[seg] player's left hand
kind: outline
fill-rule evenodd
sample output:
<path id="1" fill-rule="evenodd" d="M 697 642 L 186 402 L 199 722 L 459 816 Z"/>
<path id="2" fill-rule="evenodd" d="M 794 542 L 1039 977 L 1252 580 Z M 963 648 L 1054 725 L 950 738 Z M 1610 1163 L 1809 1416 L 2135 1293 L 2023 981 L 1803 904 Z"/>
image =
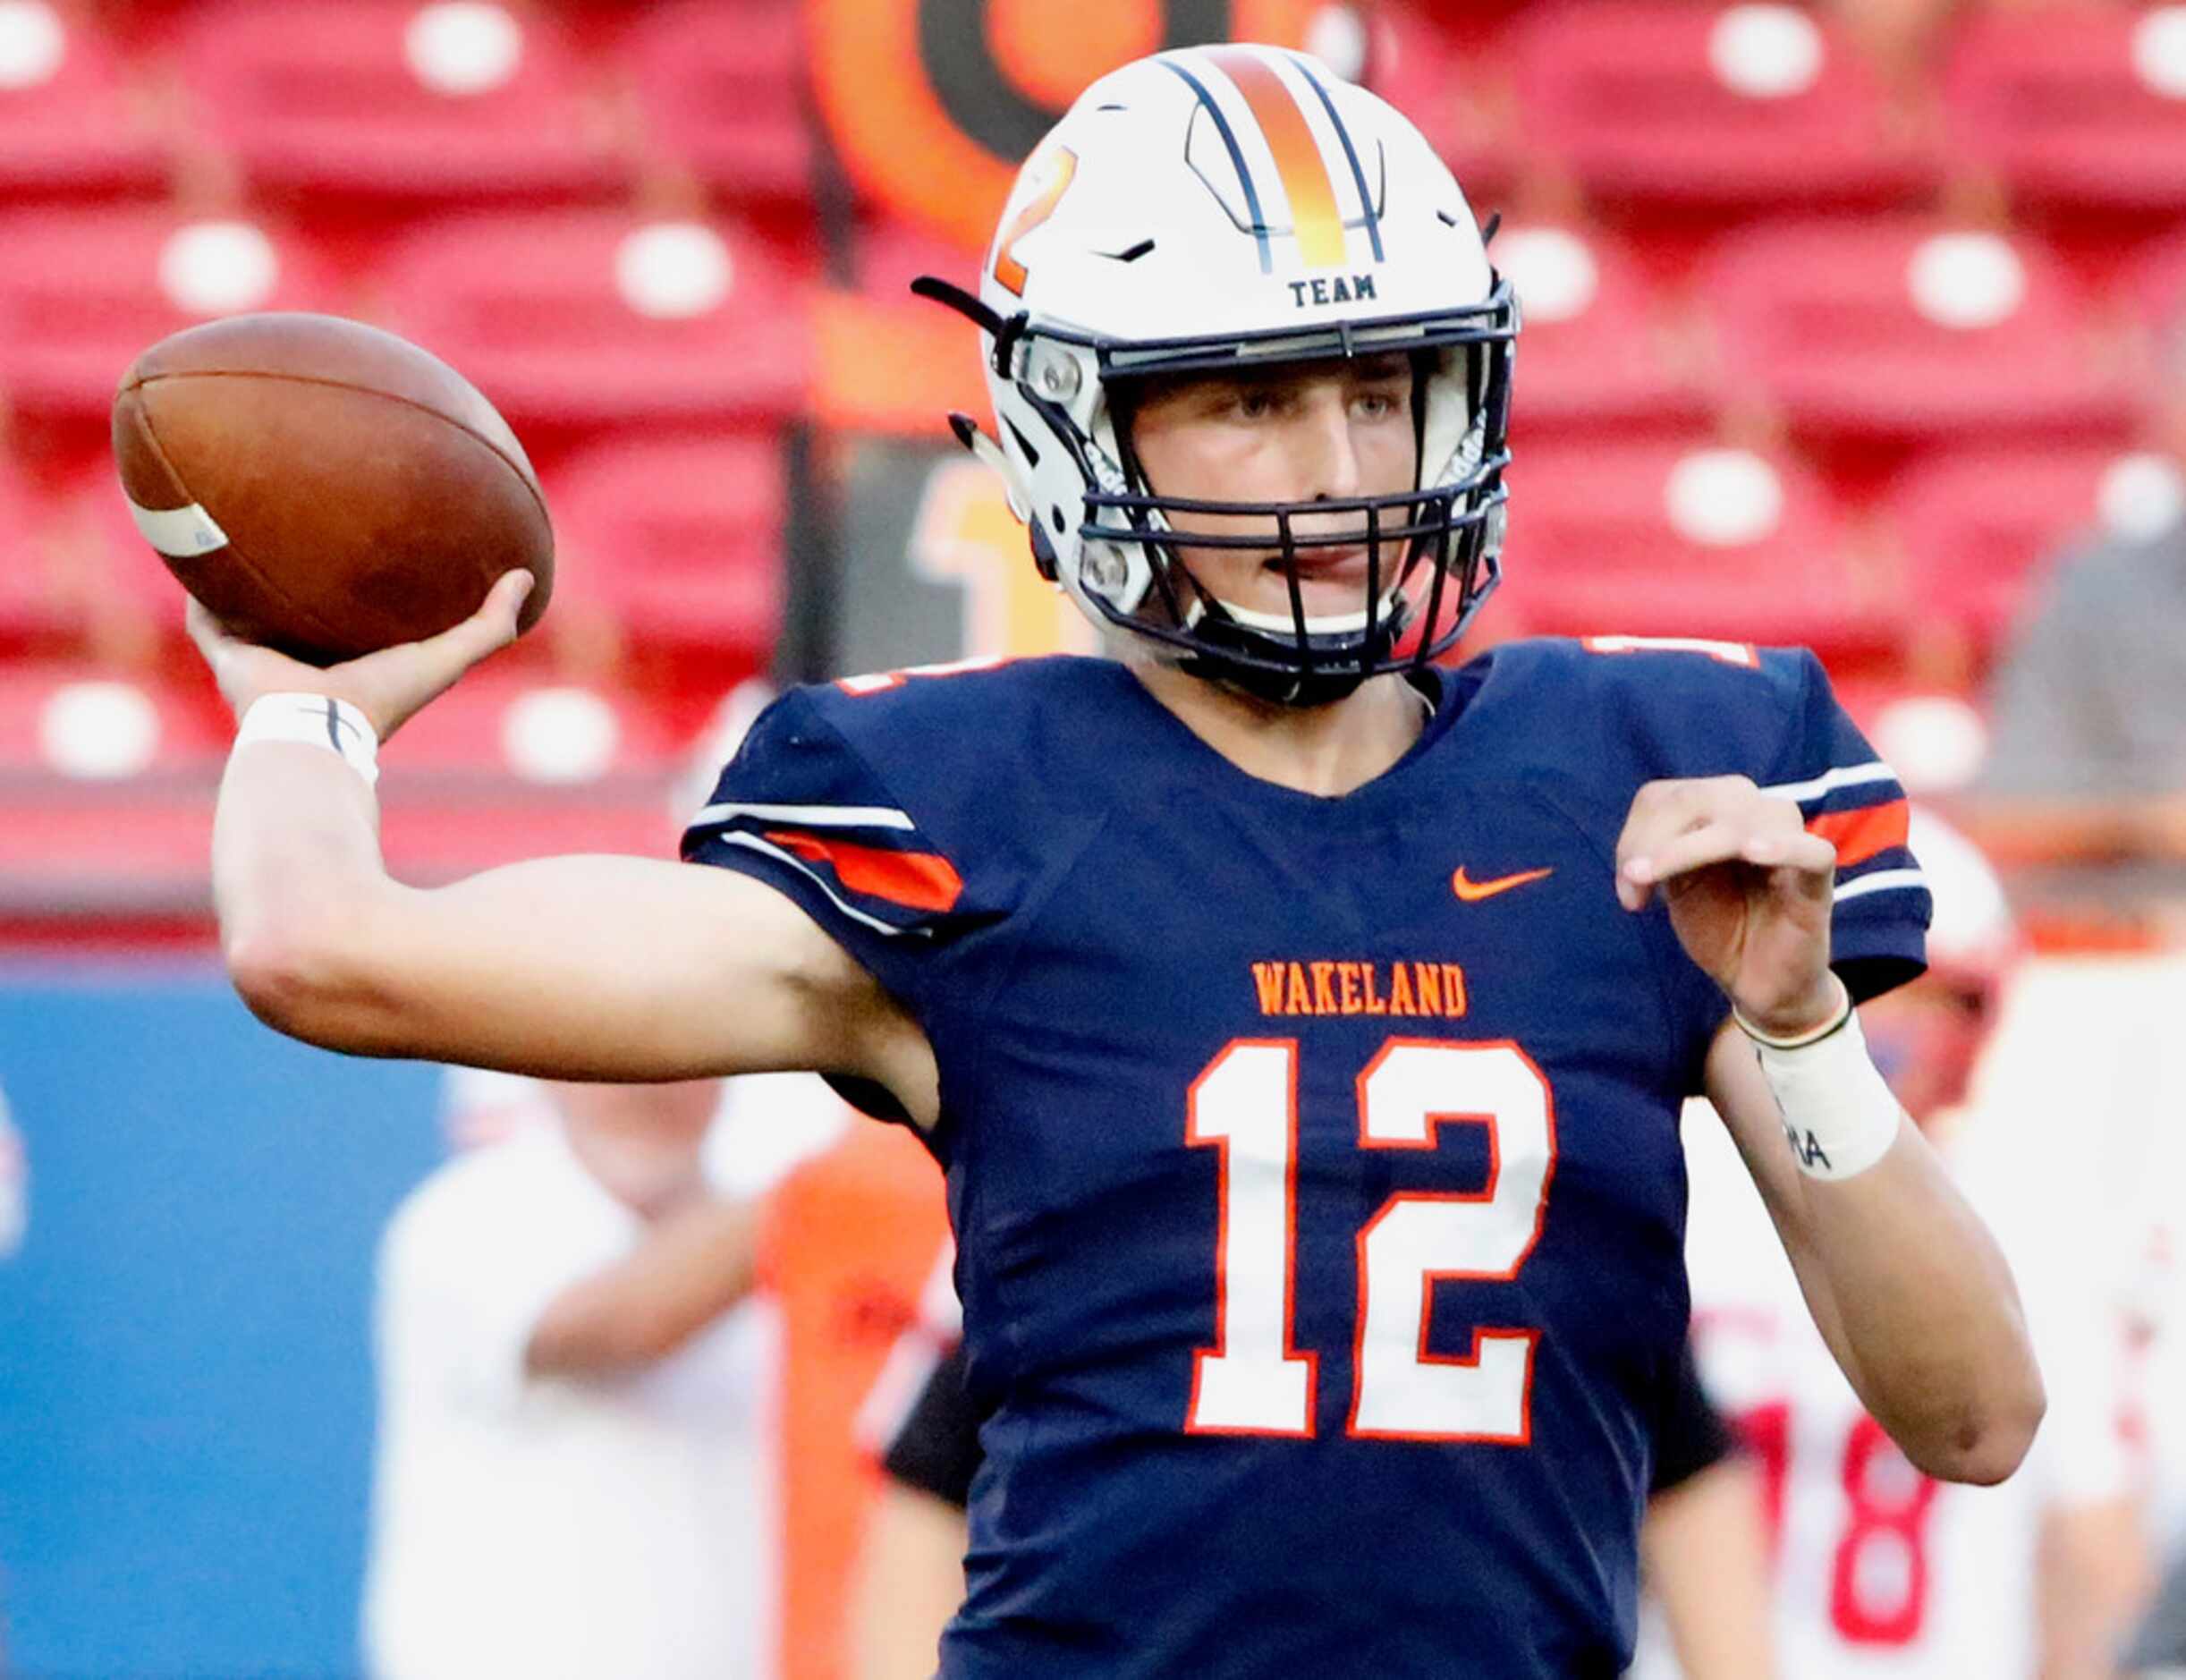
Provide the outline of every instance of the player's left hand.
<path id="1" fill-rule="evenodd" d="M 1634 800 L 1616 850 L 1616 892 L 1626 910 L 1640 911 L 1659 890 L 1677 936 L 1689 955 L 1717 982 L 1749 1022 L 1770 1034 L 1793 1038 L 1827 1022 L 1842 1006 L 1840 985 L 1829 970 L 1830 920 L 1836 853 L 1831 843 L 1805 830 L 1795 802 L 1763 793 L 1749 777 L 1725 776 L 1655 781 L 1641 786 Z"/>

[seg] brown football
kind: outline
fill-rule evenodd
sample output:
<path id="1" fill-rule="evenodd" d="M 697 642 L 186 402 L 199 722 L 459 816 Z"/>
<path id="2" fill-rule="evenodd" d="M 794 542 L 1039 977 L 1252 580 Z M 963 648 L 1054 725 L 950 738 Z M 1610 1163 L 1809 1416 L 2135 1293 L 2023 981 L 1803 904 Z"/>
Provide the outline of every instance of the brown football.
<path id="1" fill-rule="evenodd" d="M 123 378 L 111 416 L 114 462 L 139 528 L 183 587 L 239 635 L 321 666 L 443 631 L 474 612 L 502 573 L 523 566 L 538 580 L 521 611 L 527 631 L 546 607 L 553 578 L 553 535 L 544 499 L 522 447 L 491 403 L 452 368 L 402 338 L 356 322 L 323 315 L 280 312 L 237 316 L 178 332 L 143 352 Z"/>

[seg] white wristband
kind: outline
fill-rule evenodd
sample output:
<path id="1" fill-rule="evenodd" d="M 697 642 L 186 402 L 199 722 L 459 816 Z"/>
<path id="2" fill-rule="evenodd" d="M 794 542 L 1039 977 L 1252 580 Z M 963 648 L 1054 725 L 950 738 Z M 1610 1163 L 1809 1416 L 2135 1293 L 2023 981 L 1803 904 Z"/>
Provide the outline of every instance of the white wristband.
<path id="1" fill-rule="evenodd" d="M 1830 1025 L 1801 1039 L 1786 1041 L 1762 1035 L 1733 1012 L 1738 1025 L 1752 1039 L 1760 1067 L 1774 1094 L 1794 1159 L 1806 1175 L 1826 1180 L 1843 1180 L 1877 1164 L 1896 1140 L 1902 1119 L 1902 1107 L 1869 1057 L 1857 1014 L 1848 994 L 1843 1014 Z"/>
<path id="2" fill-rule="evenodd" d="M 373 786 L 378 777 L 377 734 L 364 714 L 352 703 L 323 695 L 291 692 L 266 694 L 254 700 L 242 716 L 232 751 L 258 742 L 289 742 L 317 746 L 335 753 Z"/>

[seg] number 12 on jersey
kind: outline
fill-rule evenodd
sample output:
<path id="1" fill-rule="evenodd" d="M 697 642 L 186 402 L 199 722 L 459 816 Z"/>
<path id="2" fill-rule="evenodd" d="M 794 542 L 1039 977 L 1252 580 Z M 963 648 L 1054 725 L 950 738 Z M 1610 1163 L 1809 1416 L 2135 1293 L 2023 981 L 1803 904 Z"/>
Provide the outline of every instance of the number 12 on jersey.
<path id="1" fill-rule="evenodd" d="M 1515 1044 L 1390 1039 L 1357 1078 L 1360 1149 L 1434 1150 L 1441 1124 L 1477 1124 L 1487 1127 L 1490 1166 L 1484 1188 L 1466 1192 L 1402 1192 L 1391 1195 L 1357 1236 L 1359 1298 L 1348 1433 L 1357 1437 L 1524 1444 L 1529 1438 L 1529 1396 L 1538 1330 L 1480 1325 L 1467 1356 L 1432 1355 L 1427 1350 L 1433 1284 L 1439 1279 L 1514 1280 L 1538 1239 L 1556 1151 L 1553 1098 L 1546 1077 Z M 1194 1081 L 1188 1098 L 1187 1142 L 1221 1150 L 1216 1269 L 1216 1345 L 1197 1353 L 1187 1431 L 1309 1437 L 1313 1433 L 1318 1358 L 1292 1345 L 1295 1276 L 1298 1046 L 1294 1040 L 1235 1039 Z"/>

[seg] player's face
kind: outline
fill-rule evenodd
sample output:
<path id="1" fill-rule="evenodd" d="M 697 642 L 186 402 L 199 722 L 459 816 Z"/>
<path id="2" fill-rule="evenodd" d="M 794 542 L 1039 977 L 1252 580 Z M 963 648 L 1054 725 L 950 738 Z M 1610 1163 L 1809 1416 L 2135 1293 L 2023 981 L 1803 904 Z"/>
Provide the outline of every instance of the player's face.
<path id="1" fill-rule="evenodd" d="M 1131 437 L 1151 488 L 1161 496 L 1199 500 L 1298 503 L 1400 493 L 1416 485 L 1418 459 L 1412 406 L 1414 373 L 1408 357 L 1385 356 L 1159 381 L 1142 395 L 1132 414 Z M 1180 546 L 1182 564 L 1202 591 L 1235 607 L 1288 618 L 1292 607 L 1276 525 L 1272 518 L 1173 513 L 1170 522 L 1182 532 L 1266 539 L 1266 547 L 1224 548 Z M 1296 564 L 1303 607 L 1309 617 L 1357 613 L 1363 607 L 1369 571 L 1366 545 L 1360 542 L 1341 547 L 1298 548 Z M 1298 539 L 1362 530 L 1363 517 L 1353 513 L 1296 516 L 1291 525 Z M 1378 557 L 1383 589 L 1393 583 L 1402 556 L 1391 543 Z"/>
<path id="2" fill-rule="evenodd" d="M 1965 1100 L 1974 1067 L 1993 1023 L 1991 987 L 1943 972 L 1934 972 L 1861 1006 L 1862 1027 L 1876 1063 L 1911 1116 L 1922 1124 Z"/>

